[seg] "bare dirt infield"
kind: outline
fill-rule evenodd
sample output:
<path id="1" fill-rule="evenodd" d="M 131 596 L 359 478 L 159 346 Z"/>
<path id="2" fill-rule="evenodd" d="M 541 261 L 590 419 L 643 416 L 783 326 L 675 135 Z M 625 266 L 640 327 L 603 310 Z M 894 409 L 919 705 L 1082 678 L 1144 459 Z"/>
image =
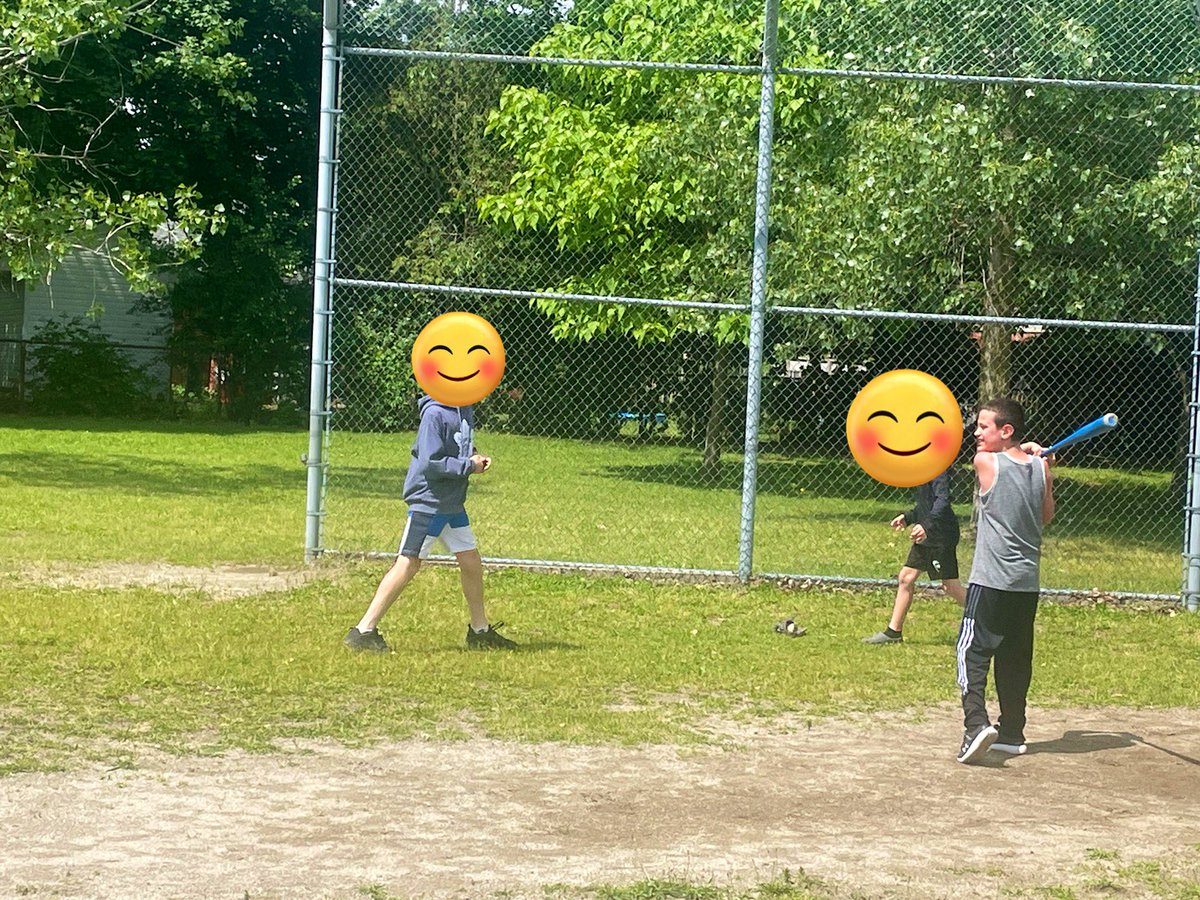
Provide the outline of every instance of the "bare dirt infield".
<path id="1" fill-rule="evenodd" d="M 1195 710 L 1033 710 L 1029 754 L 968 767 L 952 761 L 958 735 L 956 709 L 948 706 L 924 712 L 804 723 L 773 721 L 759 731 L 739 727 L 732 747 L 691 750 L 504 743 L 481 739 L 448 743 L 412 741 L 362 749 L 325 743 L 275 755 L 230 754 L 215 758 L 142 754 L 133 770 L 85 768 L 67 773 L 13 775 L 0 780 L 0 891 L 6 896 L 143 897 L 361 897 L 363 886 L 377 885 L 401 897 L 540 896 L 543 884 L 615 884 L 662 877 L 728 886 L 766 882 L 786 868 L 822 879 L 840 895 L 948 898 L 969 883 L 975 896 L 993 896 L 1016 887 L 1078 882 L 1088 848 L 1118 852 L 1123 862 L 1161 856 L 1200 841 L 1200 727 Z"/>

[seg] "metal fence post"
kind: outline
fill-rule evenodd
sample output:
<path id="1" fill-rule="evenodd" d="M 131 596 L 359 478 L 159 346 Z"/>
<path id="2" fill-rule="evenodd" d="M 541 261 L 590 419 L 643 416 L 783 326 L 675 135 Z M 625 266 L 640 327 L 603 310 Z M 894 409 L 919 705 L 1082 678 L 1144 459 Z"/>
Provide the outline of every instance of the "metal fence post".
<path id="1" fill-rule="evenodd" d="M 1184 566 L 1182 601 L 1188 610 L 1194 612 L 1200 610 L 1200 251 L 1197 255 L 1197 286 L 1194 301 L 1194 325 L 1190 392 L 1188 408 L 1189 437 L 1187 460 L 1188 473 L 1185 511 Z"/>
<path id="2" fill-rule="evenodd" d="M 767 279 L 769 213 L 771 190 L 771 171 L 773 147 L 775 85 L 777 59 L 779 0 L 766 0 L 765 6 L 755 202 L 754 244 L 752 270 L 744 460 L 738 570 L 739 581 L 748 582 L 752 569 L 760 414 L 761 384 Z"/>
<path id="3" fill-rule="evenodd" d="M 311 562 L 321 551 L 325 485 L 327 465 L 325 454 L 329 413 L 329 350 L 333 257 L 333 232 L 337 95 L 340 64 L 338 28 L 340 0 L 324 0 L 323 6 L 318 169 L 309 416 L 309 444 L 306 458 L 307 480 L 305 559 Z"/>

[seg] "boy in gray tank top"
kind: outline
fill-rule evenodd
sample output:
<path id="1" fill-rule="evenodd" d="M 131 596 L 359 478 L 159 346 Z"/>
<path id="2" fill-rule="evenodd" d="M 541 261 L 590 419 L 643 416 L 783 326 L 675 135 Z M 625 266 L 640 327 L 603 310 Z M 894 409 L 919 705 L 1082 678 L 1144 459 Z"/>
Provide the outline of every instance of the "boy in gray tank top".
<path id="1" fill-rule="evenodd" d="M 1040 582 L 1039 571 L 1043 526 L 1051 521 L 1055 508 L 1050 465 L 1054 456 L 1040 457 L 1042 447 L 1034 442 L 1020 443 L 1024 433 L 1024 411 L 1017 401 L 999 397 L 980 406 L 975 434 L 977 451 L 973 461 L 980 490 L 975 553 L 957 647 L 957 672 L 964 712 L 964 735 L 957 761 L 967 763 L 979 761 L 989 748 L 1013 755 L 1025 753 L 1026 698 L 1032 675 L 1034 628 Z M 1000 716 L 996 726 L 991 725 L 984 698 L 987 676 L 993 661 Z"/>

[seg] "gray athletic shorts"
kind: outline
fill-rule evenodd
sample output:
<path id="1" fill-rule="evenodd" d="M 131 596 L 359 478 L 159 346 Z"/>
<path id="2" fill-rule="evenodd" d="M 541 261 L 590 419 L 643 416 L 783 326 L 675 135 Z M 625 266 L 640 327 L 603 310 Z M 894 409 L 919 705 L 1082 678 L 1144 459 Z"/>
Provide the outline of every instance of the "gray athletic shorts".
<path id="1" fill-rule="evenodd" d="M 447 515 L 410 511 L 400 543 L 399 553 L 404 556 L 427 560 L 435 542 L 440 541 L 451 554 L 477 549 L 476 539 L 470 527 L 466 512 Z"/>

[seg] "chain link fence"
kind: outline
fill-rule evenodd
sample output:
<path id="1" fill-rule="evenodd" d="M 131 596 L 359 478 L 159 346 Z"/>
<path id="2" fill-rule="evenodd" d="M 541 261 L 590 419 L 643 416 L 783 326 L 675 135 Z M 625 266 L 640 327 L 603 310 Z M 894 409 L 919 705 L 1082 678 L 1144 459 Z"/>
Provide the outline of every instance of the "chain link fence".
<path id="1" fill-rule="evenodd" d="M 404 511 L 400 494 L 417 417 L 409 353 L 418 330 L 437 313 L 460 308 L 488 317 L 504 338 L 509 364 L 502 387 L 478 406 L 479 442 L 497 465 L 472 483 L 470 505 L 485 558 L 569 566 L 891 582 L 907 548 L 887 522 L 910 504 L 909 492 L 878 484 L 856 466 L 846 445 L 845 416 L 854 394 L 877 373 L 920 368 L 947 382 L 972 426 L 975 404 L 1000 393 L 1020 398 L 1028 410 L 1031 436 L 1047 444 L 1106 411 L 1120 415 L 1120 429 L 1063 454 L 1057 476 L 1058 516 L 1047 534 L 1042 583 L 1051 590 L 1178 597 L 1190 523 L 1195 402 L 1200 25 L 1194 4 L 1077 0 L 807 4 L 626 1 L 544 4 L 329 3 L 324 91 L 323 231 L 318 238 L 308 552 L 394 553 Z M 971 558 L 970 432 L 955 474 L 964 571 Z"/>

